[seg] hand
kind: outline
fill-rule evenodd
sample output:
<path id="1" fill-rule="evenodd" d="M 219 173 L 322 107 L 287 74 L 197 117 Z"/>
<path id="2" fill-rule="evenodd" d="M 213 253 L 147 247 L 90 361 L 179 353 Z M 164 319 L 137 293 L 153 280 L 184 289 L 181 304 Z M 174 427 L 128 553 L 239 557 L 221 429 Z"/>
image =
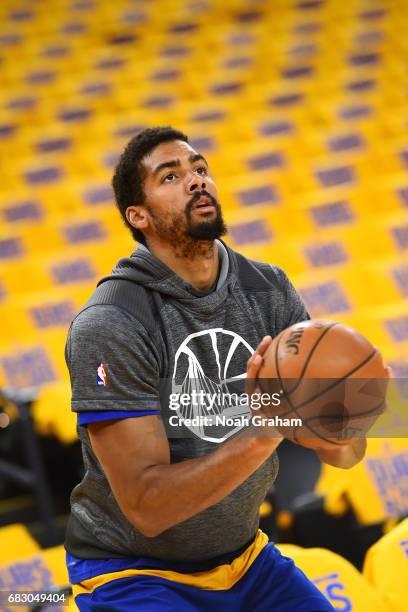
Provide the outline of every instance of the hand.
<path id="1" fill-rule="evenodd" d="M 335 467 L 339 467 L 345 469 L 349 469 L 361 461 L 365 456 L 367 441 L 365 437 L 353 438 L 349 440 L 347 444 L 339 445 L 335 446 L 333 443 L 332 448 L 328 446 L 321 448 L 315 448 L 316 453 L 321 461 Z"/>
<path id="2" fill-rule="evenodd" d="M 256 394 L 261 394 L 258 384 L 258 376 L 263 364 L 263 357 L 272 342 L 272 336 L 265 336 L 262 340 L 253 354 L 247 363 L 247 374 L 245 390 L 246 394 L 250 397 Z M 268 419 L 268 415 L 266 413 L 268 408 L 252 411 L 251 400 L 250 401 L 250 405 L 252 416 L 258 416 L 262 419 L 265 419 L 265 424 L 260 426 L 253 427 L 253 432 L 260 438 L 266 438 L 273 441 L 276 445 L 277 440 L 279 444 L 283 439 L 282 434 L 274 427 L 266 423 Z M 274 415 L 269 415 L 270 417 Z"/>
<path id="3" fill-rule="evenodd" d="M 264 337 L 250 358 L 247 363 L 247 370 L 246 385 L 245 392 L 250 396 L 255 392 L 260 390 L 257 387 L 257 380 L 259 372 L 263 364 L 263 356 L 271 344 L 272 342 L 272 337 L 269 335 Z"/>
<path id="4" fill-rule="evenodd" d="M 344 440 L 340 440 L 337 438 L 331 438 L 321 439 L 316 436 L 312 437 L 305 437 L 303 436 L 295 439 L 288 436 L 288 439 L 292 442 L 309 449 L 314 450 L 318 453 L 323 452 L 329 452 L 336 451 L 341 448 L 349 446 L 351 439 Z"/>

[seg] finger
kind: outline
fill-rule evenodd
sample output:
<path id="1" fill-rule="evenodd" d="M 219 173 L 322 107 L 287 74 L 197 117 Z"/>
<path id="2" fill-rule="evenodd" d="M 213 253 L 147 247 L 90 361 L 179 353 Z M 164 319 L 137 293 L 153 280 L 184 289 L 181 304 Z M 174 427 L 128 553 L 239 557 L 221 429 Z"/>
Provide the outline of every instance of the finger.
<path id="1" fill-rule="evenodd" d="M 257 364 L 259 368 L 262 361 L 259 360 L 259 356 L 262 357 L 265 353 L 267 349 L 270 345 L 272 341 L 272 336 L 265 336 L 260 343 L 250 358 L 247 363 L 247 369 L 251 368 L 253 365 Z"/>
<path id="2" fill-rule="evenodd" d="M 387 377 L 390 379 L 394 377 L 394 373 L 392 368 L 390 366 L 386 366 L 385 371 L 386 369 Z"/>
<path id="3" fill-rule="evenodd" d="M 254 355 L 259 355 L 263 356 L 266 351 L 272 342 L 272 338 L 270 335 L 266 335 L 261 341 L 254 353 Z"/>
<path id="4" fill-rule="evenodd" d="M 257 380 L 259 370 L 262 366 L 263 360 L 262 356 L 256 355 L 249 360 L 247 368 L 246 385 L 245 384 L 246 392 L 251 396 L 254 392 L 255 386 L 257 386 Z"/>
<path id="5" fill-rule="evenodd" d="M 257 375 L 262 365 L 263 361 L 263 360 L 262 356 L 258 354 L 254 354 L 250 359 L 248 362 L 247 367 L 247 379 L 250 378 L 255 378 Z"/>
<path id="6" fill-rule="evenodd" d="M 257 379 L 258 375 L 263 363 L 263 356 L 270 345 L 272 341 L 272 336 L 265 336 L 262 340 L 250 358 L 247 363 L 246 386 L 246 392 L 250 394 L 254 393 L 254 384 Z"/>
<path id="7" fill-rule="evenodd" d="M 263 363 L 263 357 L 270 346 L 272 342 L 272 336 L 265 336 L 257 348 L 254 355 L 254 360 L 253 365 L 257 373 L 261 367 Z"/>

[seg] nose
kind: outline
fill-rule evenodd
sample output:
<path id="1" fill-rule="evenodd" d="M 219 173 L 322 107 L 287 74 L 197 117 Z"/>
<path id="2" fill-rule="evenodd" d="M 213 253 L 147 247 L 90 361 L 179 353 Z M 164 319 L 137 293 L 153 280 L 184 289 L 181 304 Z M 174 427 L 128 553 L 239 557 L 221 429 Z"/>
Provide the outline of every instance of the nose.
<path id="1" fill-rule="evenodd" d="M 186 185 L 188 193 L 193 193 L 196 191 L 200 191 L 206 189 L 206 183 L 204 179 L 204 177 L 200 177 L 195 174 L 194 171 L 188 179 L 187 178 L 187 183 Z"/>

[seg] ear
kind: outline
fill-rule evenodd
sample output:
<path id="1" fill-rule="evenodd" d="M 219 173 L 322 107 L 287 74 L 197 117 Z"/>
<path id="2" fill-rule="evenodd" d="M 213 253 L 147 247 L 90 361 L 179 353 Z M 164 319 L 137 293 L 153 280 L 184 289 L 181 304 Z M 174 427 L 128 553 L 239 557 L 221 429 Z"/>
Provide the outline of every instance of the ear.
<path id="1" fill-rule="evenodd" d="M 134 205 L 126 208 L 126 217 L 129 223 L 135 228 L 139 230 L 142 230 L 148 227 L 148 214 L 146 208 L 142 205 Z"/>

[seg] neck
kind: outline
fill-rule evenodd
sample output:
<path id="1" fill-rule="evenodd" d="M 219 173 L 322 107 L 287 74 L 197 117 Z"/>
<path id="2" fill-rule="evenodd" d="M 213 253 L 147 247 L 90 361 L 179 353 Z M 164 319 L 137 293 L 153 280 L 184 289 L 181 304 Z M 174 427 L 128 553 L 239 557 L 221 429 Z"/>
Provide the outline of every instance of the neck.
<path id="1" fill-rule="evenodd" d="M 218 274 L 219 266 L 219 258 L 217 244 L 213 241 L 192 241 L 188 246 L 186 245 L 182 248 L 170 248 L 166 245 L 151 241 L 148 247 L 151 253 L 184 280 L 197 289 L 204 291 L 211 289 L 215 282 Z"/>

